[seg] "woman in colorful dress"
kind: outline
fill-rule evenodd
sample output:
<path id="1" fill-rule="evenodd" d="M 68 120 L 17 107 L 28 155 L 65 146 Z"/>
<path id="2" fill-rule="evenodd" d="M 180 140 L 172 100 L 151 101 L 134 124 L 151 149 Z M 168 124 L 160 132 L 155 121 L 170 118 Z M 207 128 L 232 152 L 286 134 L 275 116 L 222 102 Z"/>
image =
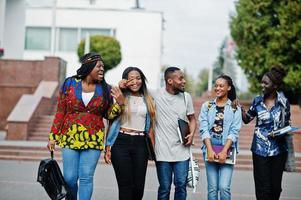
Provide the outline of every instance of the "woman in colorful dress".
<path id="1" fill-rule="evenodd" d="M 281 187 L 282 177 L 287 157 L 287 145 L 285 137 L 269 137 L 269 134 L 278 129 L 290 125 L 290 105 L 287 99 L 282 92 L 279 92 L 279 88 L 283 82 L 283 79 L 286 74 L 282 68 L 274 67 L 271 70 L 264 74 L 261 81 L 263 95 L 258 96 L 254 99 L 252 104 L 248 111 L 242 108 L 242 118 L 244 123 L 248 123 L 257 117 L 256 122 L 253 140 L 251 148 L 253 159 L 253 172 L 255 185 L 256 197 L 259 200 L 279 200 L 282 189 Z"/>
<path id="2" fill-rule="evenodd" d="M 80 59 L 82 65 L 77 71 L 77 75 L 66 79 L 61 88 L 59 94 L 57 110 L 49 136 L 49 140 L 47 146 L 50 151 L 54 150 L 56 143 L 62 148 L 63 171 L 64 177 L 70 189 L 71 193 L 68 199 L 76 200 L 78 195 L 80 200 L 90 200 L 93 192 L 93 177 L 101 152 L 104 148 L 104 125 L 103 118 L 112 119 L 116 117 L 121 113 L 124 102 L 124 98 L 119 88 L 111 88 L 104 79 L 104 64 L 100 55 L 96 53 L 88 53 Z M 113 103 L 113 96 L 117 102 Z"/>
<path id="3" fill-rule="evenodd" d="M 199 118 L 200 126 L 200 132 L 201 138 L 204 144 L 202 148 L 204 156 L 207 179 L 208 193 L 208 200 L 231 200 L 231 183 L 234 166 L 233 164 L 225 163 L 230 150 L 235 157 L 235 151 L 238 152 L 238 137 L 242 122 L 241 115 L 241 110 L 239 107 L 233 106 L 232 101 L 236 99 L 236 92 L 231 78 L 226 75 L 221 75 L 216 79 L 214 90 L 217 97 L 212 101 L 205 102 L 202 106 Z"/>
<path id="4" fill-rule="evenodd" d="M 119 84 L 123 91 L 126 97 L 125 105 L 125 109 L 120 118 L 117 118 L 113 123 L 110 129 L 106 142 L 106 148 L 105 159 L 107 163 L 112 163 L 115 173 L 119 190 L 119 200 L 140 200 L 143 198 L 145 181 L 148 159 L 148 152 L 145 138 L 145 134 L 149 134 L 150 137 L 153 138 L 153 127 L 155 119 L 155 108 L 153 99 L 149 94 L 146 85 L 146 79 L 144 74 L 139 68 L 133 67 L 128 67 L 123 73 L 122 78 L 123 80 Z"/>

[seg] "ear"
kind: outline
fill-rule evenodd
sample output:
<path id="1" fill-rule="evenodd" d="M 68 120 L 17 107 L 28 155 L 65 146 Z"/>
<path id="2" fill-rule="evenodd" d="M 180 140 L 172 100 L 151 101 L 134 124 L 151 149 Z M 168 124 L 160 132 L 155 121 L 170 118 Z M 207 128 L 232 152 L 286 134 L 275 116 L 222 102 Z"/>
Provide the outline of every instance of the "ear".
<path id="1" fill-rule="evenodd" d="M 171 78 L 170 77 L 167 81 L 168 84 L 172 84 L 172 82 L 173 82 Z"/>
<path id="2" fill-rule="evenodd" d="M 232 88 L 230 85 L 227 90 L 230 91 Z"/>

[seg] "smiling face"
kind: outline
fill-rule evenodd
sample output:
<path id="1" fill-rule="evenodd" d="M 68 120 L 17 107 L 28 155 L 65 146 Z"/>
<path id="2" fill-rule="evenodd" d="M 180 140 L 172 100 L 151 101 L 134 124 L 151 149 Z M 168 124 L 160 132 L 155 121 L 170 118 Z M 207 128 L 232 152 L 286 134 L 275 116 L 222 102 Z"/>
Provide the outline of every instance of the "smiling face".
<path id="1" fill-rule="evenodd" d="M 141 76 L 139 72 L 135 70 L 133 70 L 128 73 L 128 80 L 130 80 L 129 88 L 132 93 L 139 93 L 139 91 L 142 86 L 142 80 Z"/>
<path id="2" fill-rule="evenodd" d="M 266 95 L 271 94 L 277 90 L 277 85 L 274 84 L 268 76 L 264 75 L 262 78 L 261 83 L 262 91 L 264 95 Z"/>
<path id="3" fill-rule="evenodd" d="M 102 81 L 104 77 L 104 65 L 102 61 L 97 61 L 96 65 L 95 66 L 92 71 L 91 71 L 89 75 L 90 75 L 93 80 L 98 81 Z"/>
<path id="4" fill-rule="evenodd" d="M 184 77 L 184 73 L 180 70 L 178 70 L 173 72 L 170 78 L 168 78 L 167 82 L 171 87 L 175 93 L 182 92 L 184 92 L 185 88 L 186 81 Z"/>
<path id="5" fill-rule="evenodd" d="M 218 78 L 215 83 L 214 90 L 217 98 L 219 98 L 228 97 L 228 93 L 231 89 L 231 87 L 226 80 L 222 78 Z"/>

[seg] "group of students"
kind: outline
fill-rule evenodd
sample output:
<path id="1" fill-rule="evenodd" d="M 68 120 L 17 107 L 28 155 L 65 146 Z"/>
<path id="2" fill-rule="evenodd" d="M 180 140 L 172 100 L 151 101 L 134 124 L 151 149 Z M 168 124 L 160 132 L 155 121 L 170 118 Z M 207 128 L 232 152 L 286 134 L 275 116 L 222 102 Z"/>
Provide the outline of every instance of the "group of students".
<path id="1" fill-rule="evenodd" d="M 49 136 L 48 149 L 52 151 L 57 143 L 62 149 L 63 171 L 64 177 L 71 191 L 67 199 L 72 200 L 91 200 L 93 189 L 93 177 L 102 149 L 105 153 L 105 162 L 113 165 L 118 187 L 120 200 L 141 200 L 143 196 L 148 159 L 148 151 L 145 137 L 150 136 L 156 155 L 156 166 L 159 185 L 157 199 L 162 200 L 169 199 L 172 181 L 175 187 L 174 200 L 185 200 L 187 196 L 186 188 L 190 154 L 189 148 L 193 143 L 194 134 L 197 128 L 192 99 L 189 93 L 184 92 L 186 82 L 182 71 L 176 67 L 168 67 L 164 72 L 165 87 L 154 91 L 147 89 L 145 75 L 138 67 L 129 67 L 125 69 L 118 87 L 112 87 L 105 82 L 104 75 L 104 64 L 100 55 L 96 53 L 88 53 L 80 59 L 82 65 L 77 71 L 77 75 L 66 79 L 60 90 L 57 110 Z M 290 122 L 290 106 L 283 93 L 277 91 L 285 74 L 282 68 L 273 68 L 264 75 L 261 82 L 263 95 L 255 98 L 250 108 L 246 111 L 239 103 L 236 97 L 235 87 L 230 77 L 226 75 L 221 75 L 216 79 L 214 88 L 216 99 L 203 103 L 199 118 L 200 136 L 204 144 L 202 148 L 206 170 L 209 200 L 217 200 L 219 195 L 221 200 L 231 199 L 231 182 L 234 165 L 225 163 L 229 149 L 233 148 L 238 152 L 238 137 L 242 122 L 248 123 L 256 117 L 257 118 L 252 147 L 256 198 L 262 200 L 270 200 L 279 199 L 281 191 L 281 181 L 287 154 L 287 146 L 283 137 L 277 138 L 267 136 L 271 132 Z M 183 119 L 189 123 L 189 133 L 186 138 L 186 142 L 183 146 L 178 135 L 178 119 Z M 103 117 L 109 121 L 109 127 L 106 135 Z M 223 146 L 219 153 L 213 150 L 215 145 Z"/>

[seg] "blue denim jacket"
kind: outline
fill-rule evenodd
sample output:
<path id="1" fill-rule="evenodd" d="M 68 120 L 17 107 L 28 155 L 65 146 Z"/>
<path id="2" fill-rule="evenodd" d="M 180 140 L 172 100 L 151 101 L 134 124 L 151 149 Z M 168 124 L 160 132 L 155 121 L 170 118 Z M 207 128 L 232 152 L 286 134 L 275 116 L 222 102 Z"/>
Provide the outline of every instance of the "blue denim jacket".
<path id="1" fill-rule="evenodd" d="M 255 154 L 266 157 L 267 156 L 274 156 L 286 151 L 287 151 L 287 146 L 284 137 L 277 138 L 273 138 L 266 136 L 271 132 L 280 128 L 284 125 L 286 126 L 290 124 L 290 106 L 288 101 L 285 96 L 281 93 L 277 93 L 277 98 L 275 104 L 275 106 L 268 110 L 265 105 L 263 96 L 257 96 L 254 100 L 246 115 L 247 119 L 246 122 L 248 123 L 256 117 L 257 118 L 251 150 Z M 284 124 L 281 123 L 284 119 Z"/>
<path id="2" fill-rule="evenodd" d="M 224 113 L 223 132 L 221 133 L 222 137 L 222 145 L 226 145 L 225 144 L 227 140 L 228 139 L 232 140 L 232 146 L 236 148 L 236 149 L 238 153 L 238 137 L 242 124 L 241 110 L 239 107 L 235 109 L 231 106 L 232 102 L 228 99 L 225 106 Z M 207 138 L 211 139 L 212 134 L 211 130 L 214 124 L 216 113 L 216 99 L 213 101 L 208 101 L 204 103 L 202 105 L 199 117 L 200 129 L 200 134 L 202 141 Z M 206 152 L 206 145 L 203 145 L 202 150 L 203 148 L 203 152 Z"/>
<path id="3" fill-rule="evenodd" d="M 113 146 L 114 143 L 119 133 L 121 125 L 121 116 L 116 119 L 115 119 L 110 128 L 108 134 L 106 138 L 106 142 L 105 146 Z M 147 112 L 145 119 L 145 127 L 144 131 L 146 135 L 147 133 L 148 135 L 151 124 L 151 120 L 149 112 Z"/>

